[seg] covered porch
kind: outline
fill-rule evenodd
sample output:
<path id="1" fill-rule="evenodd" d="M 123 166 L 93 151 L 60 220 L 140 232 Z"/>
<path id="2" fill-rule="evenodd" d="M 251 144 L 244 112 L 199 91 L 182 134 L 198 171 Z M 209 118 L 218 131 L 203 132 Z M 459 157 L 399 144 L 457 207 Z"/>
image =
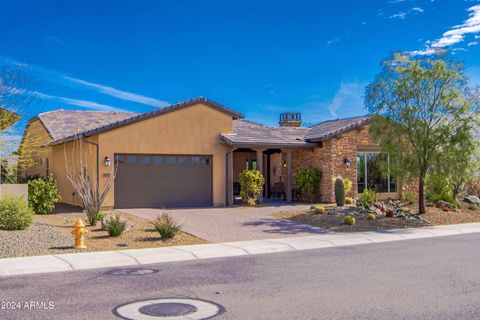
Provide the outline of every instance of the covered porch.
<path id="1" fill-rule="evenodd" d="M 261 172 L 265 180 L 263 191 L 258 198 L 258 202 L 261 203 L 266 199 L 279 200 L 290 202 L 294 199 L 294 187 L 292 181 L 292 171 L 291 160 L 292 150 L 283 148 L 247 147 L 243 146 L 237 148 L 233 146 L 227 154 L 227 205 L 232 205 L 239 199 L 240 191 L 239 174 L 246 169 L 255 169 Z"/>
<path id="2" fill-rule="evenodd" d="M 301 148 L 312 149 L 319 144 L 307 142 L 304 138 L 309 129 L 301 127 L 270 127 L 243 120 L 236 120 L 233 124 L 233 133 L 220 135 L 223 141 L 229 147 L 226 156 L 226 205 L 233 205 L 236 194 L 240 191 L 238 178 L 241 171 L 248 169 L 256 169 L 260 171 L 265 179 L 263 191 L 258 200 L 261 204 L 266 199 L 283 200 L 287 202 L 292 202 L 294 189 L 292 173 L 292 151 Z"/>

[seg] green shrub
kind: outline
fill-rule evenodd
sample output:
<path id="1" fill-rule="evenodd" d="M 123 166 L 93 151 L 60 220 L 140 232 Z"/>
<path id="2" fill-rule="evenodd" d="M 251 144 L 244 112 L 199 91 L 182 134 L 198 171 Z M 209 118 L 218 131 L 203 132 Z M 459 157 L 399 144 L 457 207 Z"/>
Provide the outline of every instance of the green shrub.
<path id="1" fill-rule="evenodd" d="M 335 196 L 336 205 L 339 206 L 344 206 L 345 204 L 345 188 L 344 181 L 341 177 L 337 177 L 335 180 L 334 186 Z"/>
<path id="2" fill-rule="evenodd" d="M 356 222 L 356 220 L 353 216 L 349 215 L 350 216 L 346 216 L 344 220 L 344 223 L 348 225 L 354 225 Z"/>
<path id="3" fill-rule="evenodd" d="M 243 203 L 254 206 L 256 204 L 256 200 L 262 191 L 263 190 L 264 180 L 265 182 L 263 175 L 257 170 L 247 170 L 242 171 L 239 176 L 239 181 L 241 188 L 240 194 L 242 198 Z"/>
<path id="4" fill-rule="evenodd" d="M 153 222 L 152 223 L 152 224 L 154 228 L 160 235 L 162 239 L 171 239 L 175 237 L 181 230 L 181 225 L 177 225 L 169 214 L 165 213 L 164 212 L 161 216 L 157 216 Z"/>
<path id="5" fill-rule="evenodd" d="M 126 225 L 126 221 L 122 221 L 121 222 L 119 214 L 114 217 L 110 217 L 107 224 L 107 231 L 109 235 L 113 237 L 117 237 L 121 235 L 125 231 Z"/>
<path id="6" fill-rule="evenodd" d="M 469 210 L 477 210 L 478 208 L 478 206 L 474 204 L 469 204 L 468 207 Z"/>
<path id="7" fill-rule="evenodd" d="M 347 178 L 344 178 L 344 182 L 345 192 L 347 193 L 351 191 L 353 186 L 353 184 L 351 180 Z"/>
<path id="8" fill-rule="evenodd" d="M 48 214 L 55 208 L 55 204 L 60 200 L 60 196 L 58 190 L 55 180 L 50 176 L 48 179 L 38 178 L 28 181 L 28 196 L 29 204 L 36 214 Z"/>
<path id="9" fill-rule="evenodd" d="M 431 173 L 427 175 L 425 182 L 425 194 L 427 198 L 434 202 L 433 198 L 440 199 L 448 195 L 452 195 L 452 190 L 449 186 L 448 182 L 445 175 L 441 175 Z"/>
<path id="10" fill-rule="evenodd" d="M 375 214 L 371 213 L 369 213 L 367 217 L 367 220 L 373 221 L 377 219 L 376 218 Z"/>
<path id="11" fill-rule="evenodd" d="M 314 209 L 314 213 L 318 214 L 322 214 L 325 213 L 325 208 L 321 205 L 315 205 L 313 211 Z"/>
<path id="12" fill-rule="evenodd" d="M 410 204 L 415 202 L 416 200 L 416 194 L 413 192 L 407 191 L 402 193 L 402 200 L 405 202 L 410 203 Z"/>
<path id="13" fill-rule="evenodd" d="M 375 191 L 371 189 L 365 189 L 363 193 L 361 194 L 357 203 L 358 206 L 366 207 L 371 204 L 375 203 L 377 200 L 377 195 Z"/>
<path id="14" fill-rule="evenodd" d="M 295 179 L 297 184 L 298 190 L 303 201 L 310 202 L 314 202 L 317 198 L 319 191 L 319 187 L 322 174 L 321 170 L 314 168 L 306 168 L 298 171 Z"/>
<path id="15" fill-rule="evenodd" d="M 353 199 L 350 197 L 345 197 L 345 204 L 353 204 Z"/>
<path id="16" fill-rule="evenodd" d="M 454 198 L 449 194 L 437 194 L 433 195 L 430 195 L 429 200 L 435 203 L 441 200 L 442 200 L 449 203 L 454 205 L 458 208 L 462 207 L 461 206 L 461 204 Z"/>
<path id="17" fill-rule="evenodd" d="M 22 197 L 5 196 L 0 202 L 0 229 L 9 230 L 23 230 L 29 227 L 33 222 L 33 217 L 34 213 L 28 205 L 27 201 Z"/>

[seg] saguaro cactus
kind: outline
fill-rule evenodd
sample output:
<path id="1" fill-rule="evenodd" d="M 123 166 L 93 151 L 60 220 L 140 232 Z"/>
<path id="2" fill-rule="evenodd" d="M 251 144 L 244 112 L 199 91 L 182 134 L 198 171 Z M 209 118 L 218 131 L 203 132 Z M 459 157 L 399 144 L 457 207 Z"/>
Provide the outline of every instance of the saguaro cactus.
<path id="1" fill-rule="evenodd" d="M 344 206 L 345 204 L 345 187 L 343 179 L 341 177 L 337 177 L 335 180 L 334 188 L 335 192 L 335 197 L 336 205 L 339 206 Z"/>

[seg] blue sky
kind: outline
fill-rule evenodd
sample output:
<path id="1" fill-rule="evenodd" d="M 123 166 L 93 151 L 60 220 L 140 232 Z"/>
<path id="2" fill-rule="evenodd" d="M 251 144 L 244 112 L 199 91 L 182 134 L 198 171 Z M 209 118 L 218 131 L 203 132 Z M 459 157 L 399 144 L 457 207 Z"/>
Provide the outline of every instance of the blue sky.
<path id="1" fill-rule="evenodd" d="M 2 31 L 0 55 L 3 59 L 27 65 L 38 81 L 38 111 L 64 109 L 148 111 L 169 104 L 199 96 L 205 96 L 241 112 L 249 119 L 272 125 L 277 123 L 279 113 L 287 111 L 301 112 L 305 122 L 312 123 L 335 118 L 365 114 L 362 97 L 365 85 L 379 72 L 379 62 L 393 51 L 408 51 L 426 55 L 434 48 L 448 48 L 465 63 L 473 82 L 480 85 L 480 0 L 416 0 L 258 1 L 43 1 L 1 0 L 0 27 Z"/>

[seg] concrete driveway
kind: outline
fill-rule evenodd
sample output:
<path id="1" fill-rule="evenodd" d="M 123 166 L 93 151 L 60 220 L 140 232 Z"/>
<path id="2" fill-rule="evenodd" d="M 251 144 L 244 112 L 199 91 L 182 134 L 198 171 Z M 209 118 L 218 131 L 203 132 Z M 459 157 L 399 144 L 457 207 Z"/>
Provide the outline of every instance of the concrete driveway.
<path id="1" fill-rule="evenodd" d="M 302 210 L 308 209 L 309 205 L 299 204 L 287 204 L 283 202 L 278 203 L 268 203 L 256 208 L 238 207 L 206 208 L 170 209 L 143 208 L 141 209 L 120 209 L 124 212 L 151 220 L 162 213 L 167 212 L 174 218 L 176 222 L 183 225 L 183 231 L 211 242 L 223 242 L 274 238 L 292 236 L 297 236 L 314 235 L 328 232 L 323 229 L 293 222 L 285 219 L 274 218 L 272 214 L 279 212 Z"/>

